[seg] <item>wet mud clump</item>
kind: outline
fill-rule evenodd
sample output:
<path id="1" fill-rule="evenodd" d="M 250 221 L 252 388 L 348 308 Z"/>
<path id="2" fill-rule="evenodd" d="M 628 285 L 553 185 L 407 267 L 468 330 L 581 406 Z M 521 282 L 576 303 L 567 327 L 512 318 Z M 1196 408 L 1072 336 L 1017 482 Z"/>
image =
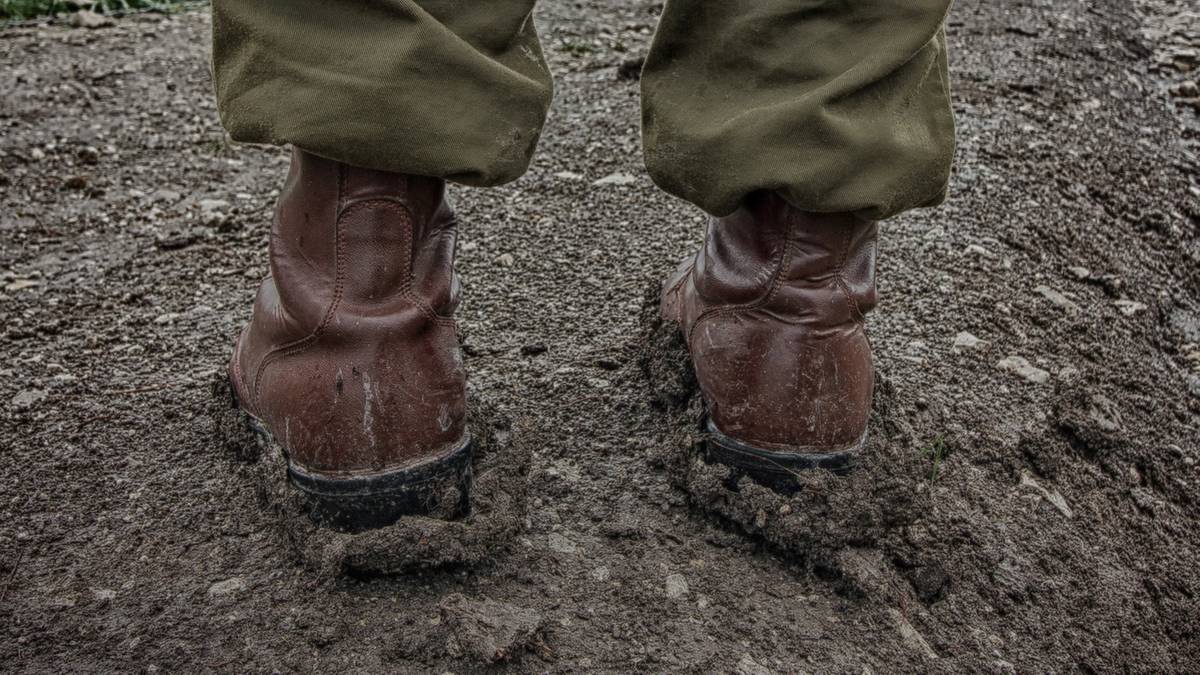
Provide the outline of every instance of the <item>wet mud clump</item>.
<path id="1" fill-rule="evenodd" d="M 353 533 L 340 532 L 317 526 L 309 516 L 302 494 L 288 483 L 286 461 L 281 446 L 273 440 L 265 441 L 248 427 L 244 415 L 234 405 L 227 380 L 220 378 L 213 383 L 212 411 L 216 444 L 257 490 L 260 507 L 275 516 L 275 520 L 298 560 L 306 567 L 324 575 L 370 576 L 477 563 L 494 558 L 505 550 L 516 534 L 523 530 L 526 518 L 530 448 L 521 442 L 523 429 L 473 392 L 469 403 L 468 424 L 475 444 L 472 465 L 473 480 L 468 514 L 458 519 L 406 515 L 390 526 Z M 439 503 L 458 504 L 460 500 L 448 494 Z"/>
<path id="2" fill-rule="evenodd" d="M 835 564 L 840 550 L 850 547 L 874 546 L 917 521 L 928 502 L 929 484 L 935 474 L 933 452 L 945 454 L 946 444 L 926 454 L 912 448 L 913 436 L 904 421 L 893 421 L 889 412 L 895 395 L 886 376 L 878 372 L 868 442 L 851 471 L 841 476 L 823 470 L 797 471 L 787 490 L 775 491 L 729 467 L 706 459 L 703 445 L 708 435 L 700 426 L 706 410 L 679 327 L 659 317 L 656 285 L 643 310 L 643 345 L 638 360 L 649 387 L 652 406 L 661 415 L 663 432 L 670 439 L 661 444 L 663 456 L 658 458 L 676 486 L 686 492 L 691 505 L 795 558 L 820 566 Z"/>

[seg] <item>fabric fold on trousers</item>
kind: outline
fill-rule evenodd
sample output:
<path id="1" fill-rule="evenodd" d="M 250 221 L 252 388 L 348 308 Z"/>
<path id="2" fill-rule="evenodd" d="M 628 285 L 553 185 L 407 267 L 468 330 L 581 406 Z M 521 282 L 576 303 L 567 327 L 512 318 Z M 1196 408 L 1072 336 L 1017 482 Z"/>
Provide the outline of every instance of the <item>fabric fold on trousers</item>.
<path id="1" fill-rule="evenodd" d="M 642 76 L 644 150 L 648 170 L 659 187 L 720 217 L 732 213 L 751 192 L 777 189 L 794 207 L 814 212 L 855 212 L 875 220 L 917 207 L 934 205 L 943 201 L 954 151 L 954 122 L 950 102 L 944 23 L 951 0 L 758 0 L 750 3 L 707 0 L 667 0 Z"/>
<path id="2" fill-rule="evenodd" d="M 853 212 L 876 220 L 943 200 L 954 150 L 954 121 L 950 103 L 944 22 L 951 0 L 754 0 L 667 0 L 642 74 L 643 140 L 647 168 L 659 187 L 718 216 L 729 215 L 754 191 L 775 190 L 796 207 L 813 212 Z M 531 17 L 534 0 L 214 0 L 214 68 L 221 119 L 236 141 L 292 144 L 316 154 L 362 167 L 438 177 L 469 185 L 490 187 L 516 178 L 528 167 L 551 101 L 552 83 Z"/>
<path id="3" fill-rule="evenodd" d="M 534 0 L 489 0 L 483 3 L 448 0 L 213 0 L 213 62 L 219 113 L 226 129 L 236 141 L 295 145 L 316 154 L 362 167 L 445 178 L 468 185 L 491 186 L 514 180 L 525 171 L 535 148 L 552 98 L 552 82 L 531 16 Z"/>

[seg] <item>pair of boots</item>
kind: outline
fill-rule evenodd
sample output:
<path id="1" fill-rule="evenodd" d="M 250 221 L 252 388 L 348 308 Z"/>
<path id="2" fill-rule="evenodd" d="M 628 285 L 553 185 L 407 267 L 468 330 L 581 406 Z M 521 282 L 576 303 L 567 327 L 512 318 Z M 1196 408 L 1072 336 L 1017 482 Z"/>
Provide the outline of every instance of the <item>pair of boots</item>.
<path id="1" fill-rule="evenodd" d="M 228 374 L 238 403 L 257 432 L 273 437 L 285 449 L 291 483 L 306 495 L 314 520 L 338 529 L 355 530 L 384 526 L 407 514 L 452 513 L 467 508 L 472 443 L 466 425 L 466 379 L 453 317 L 461 291 L 452 265 L 457 224 L 440 179 L 355 168 L 296 149 L 270 234 L 270 275 L 260 286 L 251 320 L 236 343 Z M 734 215 L 710 220 L 704 246 L 665 283 L 660 311 L 682 329 L 707 407 L 707 455 L 773 486 L 802 469 L 846 470 L 864 441 L 872 390 L 872 364 L 862 316 L 874 306 L 875 223 L 847 214 L 817 214 L 798 211 L 773 192 L 754 194 Z"/>

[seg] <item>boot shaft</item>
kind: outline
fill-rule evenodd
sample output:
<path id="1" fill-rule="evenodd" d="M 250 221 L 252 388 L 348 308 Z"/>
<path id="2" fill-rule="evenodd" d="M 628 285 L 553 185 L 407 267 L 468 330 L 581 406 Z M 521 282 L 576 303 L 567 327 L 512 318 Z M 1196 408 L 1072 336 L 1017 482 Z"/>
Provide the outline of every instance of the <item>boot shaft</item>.
<path id="1" fill-rule="evenodd" d="M 270 238 L 270 267 L 285 306 L 299 308 L 315 298 L 325 299 L 336 293 L 342 303 L 358 306 L 377 304 L 410 290 L 431 306 L 435 314 L 452 315 L 457 296 L 451 268 L 455 219 L 445 199 L 445 183 L 441 179 L 361 169 L 295 149 L 289 173 L 277 205 Z"/>
<path id="2" fill-rule="evenodd" d="M 774 192 L 762 192 L 751 196 L 739 210 L 727 217 L 710 219 L 702 255 L 696 257 L 694 276 L 697 290 L 709 306 L 766 303 L 816 327 L 829 327 L 858 321 L 877 304 L 875 273 L 877 224 L 850 214 L 815 214 L 797 210 Z"/>

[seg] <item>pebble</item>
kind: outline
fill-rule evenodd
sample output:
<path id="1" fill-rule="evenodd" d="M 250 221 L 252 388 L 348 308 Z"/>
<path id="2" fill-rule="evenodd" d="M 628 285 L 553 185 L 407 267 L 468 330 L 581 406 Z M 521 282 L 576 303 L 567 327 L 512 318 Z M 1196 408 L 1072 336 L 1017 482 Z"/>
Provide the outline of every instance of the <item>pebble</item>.
<path id="1" fill-rule="evenodd" d="M 229 208 L 230 204 L 228 201 L 220 199 L 205 199 L 199 201 L 198 204 L 200 211 L 204 214 L 209 214 L 217 212 L 222 212 Z"/>
<path id="2" fill-rule="evenodd" d="M 232 578 L 212 584 L 208 589 L 207 593 L 210 598 L 218 598 L 227 597 L 241 592 L 247 589 L 247 584 L 244 579 L 237 577 Z"/>
<path id="3" fill-rule="evenodd" d="M 64 186 L 66 189 L 77 190 L 82 190 L 88 186 L 88 177 L 84 175 L 77 175 L 67 178 L 64 182 Z"/>
<path id="4" fill-rule="evenodd" d="M 1044 384 L 1050 380 L 1050 373 L 1031 364 L 1025 358 L 1018 356 L 1010 356 L 1003 359 L 997 363 L 997 367 L 1002 370 L 1013 373 L 1029 382 L 1037 384 Z"/>
<path id="5" fill-rule="evenodd" d="M 606 567 L 602 566 L 596 568 L 591 571 L 590 575 L 593 580 L 600 582 L 607 581 L 610 577 L 610 570 Z"/>
<path id="6" fill-rule="evenodd" d="M 497 264 L 504 267 L 510 267 L 514 265 L 515 261 L 514 256 L 508 253 L 504 253 L 497 256 L 493 261 Z"/>
<path id="7" fill-rule="evenodd" d="M 549 548 L 554 551 L 561 553 L 572 554 L 576 552 L 578 547 L 576 543 L 560 533 L 555 532 L 549 534 L 547 540 Z"/>
<path id="8" fill-rule="evenodd" d="M 166 313 L 161 315 L 160 315 L 153 320 L 153 323 L 160 325 L 169 324 L 173 323 L 183 316 L 179 313 Z"/>
<path id="9" fill-rule="evenodd" d="M 899 634 L 904 642 L 917 652 L 921 653 L 930 659 L 934 659 L 938 658 L 936 654 L 925 639 L 898 610 L 889 607 L 888 613 L 891 617 Z"/>
<path id="10" fill-rule="evenodd" d="M 17 393 L 10 401 L 12 407 L 21 410 L 30 408 L 43 400 L 47 397 L 47 391 L 38 389 L 29 389 Z"/>
<path id="11" fill-rule="evenodd" d="M 543 354 L 548 351 L 548 347 L 544 344 L 540 343 L 533 343 L 524 345 L 520 349 L 520 353 L 525 356 L 535 356 Z"/>
<path id="12" fill-rule="evenodd" d="M 736 665 L 735 672 L 739 675 L 770 675 L 771 671 L 758 663 L 748 654 L 744 654 Z"/>
<path id="13" fill-rule="evenodd" d="M 986 342 L 968 332 L 964 331 L 958 333 L 953 340 L 952 347 L 953 351 L 959 352 L 976 349 L 986 345 Z"/>
<path id="14" fill-rule="evenodd" d="M 626 173 L 614 173 L 594 181 L 591 185 L 599 187 L 614 185 L 619 186 L 629 185 L 637 182 L 637 178 L 630 174 Z"/>
<path id="15" fill-rule="evenodd" d="M 148 196 L 151 202 L 164 202 L 173 203 L 179 201 L 183 195 L 177 191 L 165 188 L 162 188 L 155 191 Z"/>
<path id="16" fill-rule="evenodd" d="M 1057 490 L 1049 490 L 1036 481 L 1028 471 L 1023 471 L 1021 477 L 1019 487 L 1025 488 L 1033 491 L 1052 505 L 1066 518 L 1073 518 L 1073 512 L 1062 495 Z"/>
<path id="17" fill-rule="evenodd" d="M 92 29 L 114 25 L 113 19 L 89 10 L 84 9 L 76 12 L 71 15 L 70 22 L 73 27 Z"/>
<path id="18" fill-rule="evenodd" d="M 685 577 L 681 574 L 675 574 L 667 575 L 665 589 L 667 597 L 675 599 L 685 596 L 689 591 L 689 586 Z"/>
<path id="19" fill-rule="evenodd" d="M 1114 306 L 1116 306 L 1120 312 L 1126 316 L 1131 316 L 1147 309 L 1147 305 L 1134 301 L 1121 299 L 1113 301 Z"/>
<path id="20" fill-rule="evenodd" d="M 1070 312 L 1079 312 L 1081 307 L 1061 293 L 1044 285 L 1039 285 L 1033 290 L 1055 305 Z"/>
<path id="21" fill-rule="evenodd" d="M 585 177 L 581 174 L 569 171 L 564 171 L 553 174 L 554 177 L 562 180 L 579 181 Z"/>
<path id="22" fill-rule="evenodd" d="M 40 282 L 30 279 L 17 279 L 3 286 L 6 292 L 12 292 L 38 286 Z"/>

